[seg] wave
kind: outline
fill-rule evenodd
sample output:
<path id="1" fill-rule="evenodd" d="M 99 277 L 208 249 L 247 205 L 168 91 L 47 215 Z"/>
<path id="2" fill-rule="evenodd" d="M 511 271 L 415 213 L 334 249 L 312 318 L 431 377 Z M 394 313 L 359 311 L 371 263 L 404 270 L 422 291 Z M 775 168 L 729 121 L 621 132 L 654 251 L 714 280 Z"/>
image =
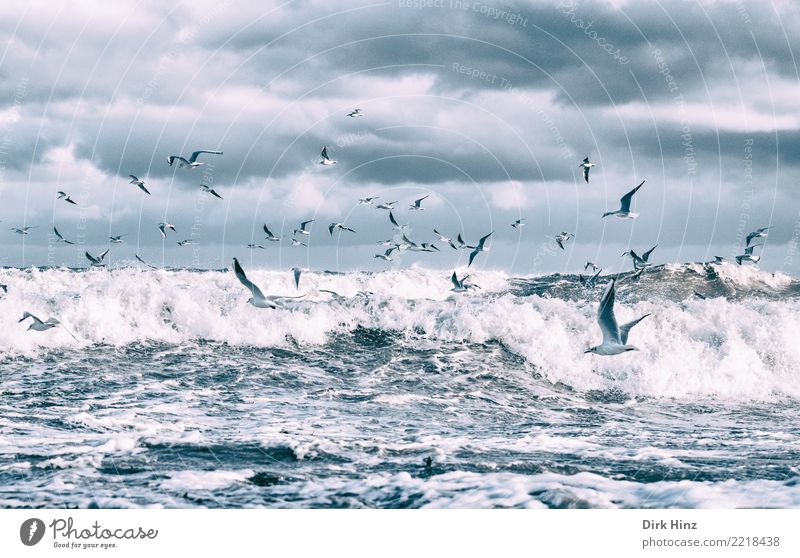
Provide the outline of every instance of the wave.
<path id="1" fill-rule="evenodd" d="M 264 310 L 247 305 L 248 294 L 230 271 L 211 271 L 118 269 L 78 271 L 63 269 L 7 269 L 0 271 L 0 280 L 9 290 L 0 300 L 0 350 L 6 358 L 31 357 L 49 350 L 72 349 L 77 346 L 100 345 L 118 346 L 152 342 L 180 344 L 204 341 L 256 347 L 300 346 L 310 349 L 362 328 L 401 333 L 396 342 L 402 351 L 413 351 L 416 343 L 498 343 L 526 360 L 546 381 L 582 392 L 600 393 L 616 389 L 630 395 L 684 398 L 709 397 L 740 400 L 767 400 L 783 397 L 800 398 L 800 346 L 796 341 L 800 328 L 800 287 L 797 280 L 786 275 L 766 273 L 752 267 L 682 264 L 651 269 L 637 281 L 624 274 L 620 280 L 618 316 L 621 321 L 653 313 L 633 330 L 630 341 L 642 350 L 613 357 L 585 355 L 582 351 L 601 340 L 594 316 L 602 287 L 586 290 L 573 275 L 513 278 L 499 271 L 474 271 L 472 280 L 482 288 L 465 294 L 452 294 L 448 272 L 415 268 L 374 273 L 304 273 L 297 292 L 290 272 L 248 270 L 249 277 L 268 294 L 307 295 L 286 309 Z M 16 323 L 25 310 L 44 318 L 57 317 L 67 330 L 27 331 L 26 323 Z M 335 299 L 319 289 L 333 290 L 343 297 Z M 694 297 L 692 290 L 706 294 L 706 300 Z"/>

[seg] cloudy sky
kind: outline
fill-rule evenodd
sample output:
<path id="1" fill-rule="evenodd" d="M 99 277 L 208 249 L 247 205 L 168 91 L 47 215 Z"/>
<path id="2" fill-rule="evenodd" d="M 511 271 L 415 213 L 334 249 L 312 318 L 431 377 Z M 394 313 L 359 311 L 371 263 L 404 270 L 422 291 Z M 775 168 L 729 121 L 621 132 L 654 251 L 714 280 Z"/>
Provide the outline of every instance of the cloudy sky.
<path id="1" fill-rule="evenodd" d="M 373 258 L 379 241 L 393 237 L 386 212 L 357 204 L 360 196 L 398 202 L 397 219 L 410 225 L 410 237 L 419 242 L 436 240 L 432 229 L 473 242 L 494 229 L 492 249 L 474 264 L 519 274 L 578 271 L 587 258 L 612 271 L 631 265 L 618 255 L 628 246 L 642 251 L 657 243 L 656 262 L 693 261 L 740 254 L 744 236 L 755 228 L 774 225 L 763 251 L 762 268 L 800 274 L 800 69 L 800 12 L 792 1 L 505 2 L 462 0 L 318 1 L 64 2 L 9 1 L 0 3 L 0 221 L 0 265 L 85 265 L 84 251 L 102 252 L 110 234 L 126 234 L 124 244 L 111 246 L 111 263 L 130 261 L 136 252 L 155 264 L 221 268 L 235 255 L 252 265 L 274 268 L 367 269 L 417 265 L 448 269 L 466 263 L 467 253 L 442 246 L 442 254 L 406 254 L 389 264 Z M 600 219 L 602 212 L 617 208 L 619 196 L 646 179 L 635 201 L 639 220 Z M 209 166 L 188 170 L 167 166 L 167 155 L 219 148 L 225 155 L 201 157 Z M 306 219 L 315 219 L 308 249 L 290 246 L 291 229 Z M 562 230 L 577 235 L 562 253 L 549 238 Z M 578 164 L 587 155 L 598 165 L 585 185 Z M 340 220 L 358 232 L 329 236 L 326 225 Z M 337 165 L 318 166 L 320 146 L 327 145 Z M 178 229 L 163 242 L 156 225 L 166 219 Z M 430 194 L 421 213 L 406 210 L 412 199 Z M 144 179 L 152 197 L 127 182 L 129 173 Z M 281 243 L 263 242 L 263 223 L 284 239 Z M 221 201 L 199 190 L 205 180 L 225 198 Z M 76 246 L 53 243 L 53 225 Z M 509 224 L 522 216 L 528 225 L 518 234 Z M 55 198 L 59 190 L 69 193 L 77 207 Z M 22 238 L 9 227 L 37 226 Z M 176 240 L 195 238 L 196 246 L 177 247 Z M 264 243 L 266 250 L 248 251 L 248 242 Z M 359 106 L 364 118 L 345 116 Z"/>

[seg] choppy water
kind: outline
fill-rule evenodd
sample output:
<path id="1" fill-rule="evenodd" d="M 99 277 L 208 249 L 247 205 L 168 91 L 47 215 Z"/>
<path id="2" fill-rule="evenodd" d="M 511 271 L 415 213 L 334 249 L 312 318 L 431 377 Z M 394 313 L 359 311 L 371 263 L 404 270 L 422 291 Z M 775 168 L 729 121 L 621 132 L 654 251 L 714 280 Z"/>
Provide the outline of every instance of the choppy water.
<path id="1" fill-rule="evenodd" d="M 621 321 L 652 312 L 630 335 L 641 351 L 608 358 L 582 354 L 601 337 L 594 318 L 602 286 L 587 291 L 571 276 L 510 278 L 498 272 L 479 272 L 473 277 L 482 290 L 453 295 L 447 272 L 402 269 L 375 274 L 303 274 L 300 291 L 309 295 L 289 309 L 263 310 L 246 305 L 247 293 L 230 272 L 106 270 L 1 270 L 0 282 L 9 285 L 0 302 L 0 506 L 328 507 L 783 507 L 800 505 L 800 343 L 800 282 L 747 267 L 691 265 L 653 269 L 638 281 L 620 281 L 617 313 Z M 267 294 L 294 294 L 291 273 L 247 271 Z M 59 329 L 35 333 L 16 321 L 26 309 L 43 318 L 57 316 L 79 341 Z M 332 300 L 318 288 L 337 290 L 345 299 Z M 692 297 L 693 289 L 709 296 L 705 301 Z"/>

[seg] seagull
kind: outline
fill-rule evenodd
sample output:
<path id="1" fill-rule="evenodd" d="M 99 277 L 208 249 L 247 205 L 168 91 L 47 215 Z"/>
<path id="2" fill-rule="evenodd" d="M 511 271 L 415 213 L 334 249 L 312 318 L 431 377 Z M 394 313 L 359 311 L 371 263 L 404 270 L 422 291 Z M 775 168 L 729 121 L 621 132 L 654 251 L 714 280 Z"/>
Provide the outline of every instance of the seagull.
<path id="1" fill-rule="evenodd" d="M 395 239 L 388 239 L 386 240 L 378 241 L 377 244 L 386 247 L 397 245 L 394 240 Z"/>
<path id="2" fill-rule="evenodd" d="M 247 247 L 251 249 L 259 248 L 260 249 L 265 249 L 263 245 L 250 243 L 252 244 L 247 244 Z"/>
<path id="3" fill-rule="evenodd" d="M 480 239 L 477 246 L 473 247 L 473 251 L 470 254 L 468 266 L 469 267 L 473 261 L 476 255 L 480 252 L 485 252 L 490 250 L 484 246 L 485 242 L 493 233 L 493 231 L 481 238 Z"/>
<path id="4" fill-rule="evenodd" d="M 432 243 L 426 243 L 424 242 L 419 245 L 419 251 L 428 252 L 440 252 L 440 251 L 436 245 Z"/>
<path id="5" fill-rule="evenodd" d="M 325 289 L 319 289 L 319 292 L 323 292 L 328 294 L 336 301 L 343 301 L 347 298 L 334 291 Z"/>
<path id="6" fill-rule="evenodd" d="M 63 329 L 73 337 L 77 341 L 74 335 L 64 328 L 60 321 L 54 318 L 49 318 L 45 321 L 43 321 L 31 313 L 26 311 L 18 321 L 19 323 L 31 317 L 33 321 L 28 328 L 28 330 L 45 331 L 58 326 L 61 325 Z"/>
<path id="7" fill-rule="evenodd" d="M 767 237 L 768 235 L 767 231 L 773 227 L 765 227 L 756 230 L 747 235 L 746 240 L 746 246 L 749 246 L 751 241 L 756 238 L 763 237 Z"/>
<path id="8" fill-rule="evenodd" d="M 126 236 L 126 234 L 122 234 L 122 235 L 113 236 L 109 236 L 109 240 L 111 243 L 115 243 L 119 244 L 124 242 L 122 239 L 123 236 Z"/>
<path id="9" fill-rule="evenodd" d="M 398 223 L 393 215 L 393 213 L 390 209 L 389 216 L 389 218 L 390 222 L 395 230 L 400 230 L 407 229 L 409 225 L 405 224 L 400 224 Z"/>
<path id="10" fill-rule="evenodd" d="M 294 238 L 292 238 L 291 241 L 292 241 L 292 245 L 293 247 L 300 246 L 308 247 L 308 245 Z"/>
<path id="11" fill-rule="evenodd" d="M 279 308 L 283 299 L 291 299 L 302 298 L 302 296 L 298 297 L 284 296 L 273 296 L 265 297 L 260 289 L 247 278 L 244 271 L 236 258 L 233 259 L 234 267 L 234 272 L 239 281 L 251 292 L 252 296 L 247 302 L 257 308 L 268 308 L 272 309 Z"/>
<path id="12" fill-rule="evenodd" d="M 427 195 L 415 200 L 413 204 L 409 206 L 410 211 L 411 210 L 422 210 L 426 209 L 421 206 L 423 200 L 425 200 L 430 194 Z"/>
<path id="13" fill-rule="evenodd" d="M 162 237 L 166 238 L 166 233 L 165 231 L 167 227 L 175 232 L 177 232 L 174 226 L 171 224 L 167 222 L 160 222 L 158 226 L 159 230 L 162 235 Z"/>
<path id="14" fill-rule="evenodd" d="M 197 243 L 196 242 L 196 240 L 192 239 L 186 239 L 181 241 L 177 241 L 178 246 L 183 246 L 193 244 Z"/>
<path id="15" fill-rule="evenodd" d="M 70 203 L 74 205 L 78 205 L 71 198 L 71 197 L 64 192 L 59 190 L 58 195 L 58 199 L 64 199 L 65 202 Z"/>
<path id="16" fill-rule="evenodd" d="M 89 267 L 96 266 L 104 266 L 103 260 L 109 251 L 109 249 L 107 249 L 97 257 L 91 255 L 88 251 L 85 254 L 86 258 L 91 262 Z"/>
<path id="17" fill-rule="evenodd" d="M 706 300 L 707 298 L 707 296 L 701 293 L 696 290 L 693 290 L 693 293 L 695 297 L 701 300 Z"/>
<path id="18" fill-rule="evenodd" d="M 134 175 L 128 175 L 131 179 L 129 183 L 137 185 L 142 191 L 149 195 L 151 195 L 149 191 L 145 188 L 144 182 Z"/>
<path id="19" fill-rule="evenodd" d="M 588 157 L 586 157 L 581 164 L 577 165 L 583 168 L 583 172 L 584 178 L 587 184 L 589 183 L 589 172 L 592 167 L 597 166 L 593 163 L 590 163 Z"/>
<path id="20" fill-rule="evenodd" d="M 201 189 L 205 192 L 210 194 L 220 199 L 223 199 L 221 195 L 220 195 L 213 189 L 209 186 L 204 184 L 200 184 Z"/>
<path id="21" fill-rule="evenodd" d="M 336 160 L 334 160 L 330 159 L 328 155 L 326 146 L 323 146 L 320 156 L 321 156 L 322 160 L 318 163 L 324 166 L 327 166 L 332 165 L 336 163 Z"/>
<path id="22" fill-rule="evenodd" d="M 358 108 L 354 108 L 351 112 L 347 114 L 347 116 L 353 118 L 366 116 L 360 111 L 362 110 Z"/>
<path id="23" fill-rule="evenodd" d="M 359 205 L 364 204 L 370 205 L 372 204 L 374 200 L 379 198 L 379 196 L 375 196 L 371 197 L 361 198 L 359 200 Z"/>
<path id="24" fill-rule="evenodd" d="M 650 255 L 655 249 L 659 245 L 655 245 L 650 249 L 640 256 L 636 254 L 633 250 L 629 250 L 623 253 L 622 256 L 631 256 L 635 270 L 639 270 L 650 265 L 648 261 Z"/>
<path id="25" fill-rule="evenodd" d="M 27 235 L 29 230 L 30 230 L 34 228 L 39 228 L 36 226 L 25 226 L 27 227 L 19 228 L 13 227 L 9 230 L 11 230 L 18 234 L 23 235 Z"/>
<path id="26" fill-rule="evenodd" d="M 632 213 L 630 210 L 631 202 L 634 194 L 641 188 L 645 181 L 643 180 L 639 185 L 623 196 L 620 200 L 620 209 L 616 211 L 607 212 L 602 215 L 603 218 L 613 215 L 619 218 L 624 218 L 635 219 L 640 215 L 637 213 Z"/>
<path id="27" fill-rule="evenodd" d="M 294 280 L 296 287 L 296 289 L 299 289 L 299 284 L 302 271 L 301 269 L 297 267 L 293 267 L 292 269 Z"/>
<path id="28" fill-rule="evenodd" d="M 745 254 L 741 255 L 735 257 L 736 262 L 741 266 L 743 261 L 750 261 L 754 263 L 758 263 L 762 257 L 760 256 L 753 255 L 753 249 L 756 247 L 761 246 L 761 244 L 749 246 L 745 248 Z"/>
<path id="29" fill-rule="evenodd" d="M 152 269 L 158 269 L 158 268 L 149 264 L 143 260 L 139 254 L 136 254 L 135 256 L 137 260 L 148 267 L 149 267 Z"/>
<path id="30" fill-rule="evenodd" d="M 474 247 L 475 246 L 470 246 L 465 243 L 463 239 L 461 234 L 459 233 L 457 237 L 458 247 L 460 249 L 473 249 Z"/>
<path id="31" fill-rule="evenodd" d="M 650 314 L 646 314 L 639 318 L 623 325 L 619 326 L 614 313 L 615 291 L 615 285 L 616 279 L 612 279 L 601 300 L 598 308 L 597 321 L 603 335 L 603 340 L 601 344 L 588 349 L 583 353 L 592 353 L 605 356 L 610 356 L 639 349 L 632 345 L 627 345 L 628 337 L 631 329 Z"/>
<path id="32" fill-rule="evenodd" d="M 440 233 L 435 229 L 434 228 L 434 233 L 438 236 L 441 242 L 449 244 L 453 249 L 458 249 L 456 245 L 453 242 L 451 238 L 445 236 Z"/>
<path id="33" fill-rule="evenodd" d="M 75 243 L 74 242 L 66 240 L 59 232 L 55 226 L 53 228 L 54 233 L 57 238 L 57 242 L 63 242 L 63 243 L 72 245 Z"/>
<path id="34" fill-rule="evenodd" d="M 300 223 L 300 228 L 298 229 L 294 229 L 292 235 L 297 234 L 310 235 L 310 231 L 306 230 L 307 225 L 308 225 L 316 220 L 313 219 L 311 220 L 304 221 Z"/>
<path id="35" fill-rule="evenodd" d="M 591 266 L 593 271 L 597 271 L 599 268 L 597 265 L 589 261 L 587 261 L 584 266 L 584 271 L 586 271 Z"/>
<path id="36" fill-rule="evenodd" d="M 567 232 L 562 232 L 557 235 L 554 239 L 558 246 L 563 250 L 565 250 L 563 243 L 567 241 L 571 238 L 574 238 L 574 234 Z"/>
<path id="37" fill-rule="evenodd" d="M 582 285 L 587 288 L 593 288 L 603 269 L 598 269 L 594 275 L 590 277 L 585 277 L 579 274 L 579 280 Z"/>
<path id="38" fill-rule="evenodd" d="M 515 222 L 511 224 L 511 227 L 516 229 L 518 230 L 525 226 L 525 225 L 522 221 L 526 220 L 523 218 L 516 220 Z"/>
<path id="39" fill-rule="evenodd" d="M 390 202 L 385 202 L 380 204 L 376 206 L 376 209 L 393 210 L 394 208 L 394 204 L 398 203 L 397 201 L 394 201 Z"/>
<path id="40" fill-rule="evenodd" d="M 719 265 L 723 264 L 724 260 L 724 258 L 720 256 L 714 256 L 715 260 L 707 263 L 714 265 Z"/>
<path id="41" fill-rule="evenodd" d="M 391 255 L 393 251 L 399 249 L 395 246 L 386 250 L 383 254 L 376 254 L 375 253 L 374 258 L 381 259 L 385 261 L 393 261 L 391 257 Z"/>
<path id="42" fill-rule="evenodd" d="M 281 240 L 280 237 L 275 236 L 269 229 L 265 223 L 263 226 L 263 230 L 266 236 L 266 240 L 273 242 L 278 242 Z"/>
<path id="43" fill-rule="evenodd" d="M 206 163 L 197 162 L 198 156 L 204 153 L 222 155 L 222 151 L 203 150 L 193 151 L 188 160 L 181 156 L 171 155 L 168 158 L 168 162 L 169 166 L 173 166 L 173 163 L 177 160 L 179 163 L 178 168 L 182 168 L 187 165 L 191 170 L 199 166 L 205 165 Z"/>
<path id="44" fill-rule="evenodd" d="M 453 289 L 449 289 L 454 292 L 465 292 L 472 288 L 481 288 L 476 285 L 466 283 L 466 281 L 471 275 L 466 275 L 461 279 L 459 280 L 455 271 L 454 271 L 451 277 L 451 281 L 453 285 Z"/>
<path id="45" fill-rule="evenodd" d="M 341 223 L 331 223 L 328 228 L 329 228 L 329 232 L 331 236 L 333 235 L 333 231 L 337 229 L 344 231 L 348 231 L 353 233 L 357 232 L 352 229 L 347 227 L 346 227 Z"/>

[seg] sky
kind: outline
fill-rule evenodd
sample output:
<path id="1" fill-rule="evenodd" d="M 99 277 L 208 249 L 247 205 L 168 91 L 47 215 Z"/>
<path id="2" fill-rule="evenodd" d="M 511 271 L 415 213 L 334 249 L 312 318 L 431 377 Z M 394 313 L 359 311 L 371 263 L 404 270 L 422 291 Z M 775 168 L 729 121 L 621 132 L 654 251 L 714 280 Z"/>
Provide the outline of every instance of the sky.
<path id="1" fill-rule="evenodd" d="M 0 266 L 86 266 L 85 251 L 97 254 L 109 247 L 108 236 L 124 234 L 124 244 L 112 244 L 107 260 L 114 266 L 132 262 L 136 252 L 153 265 L 224 268 L 234 256 L 251 266 L 276 269 L 375 270 L 419 266 L 446 269 L 465 266 L 469 253 L 438 242 L 433 230 L 474 243 L 491 230 L 490 251 L 479 255 L 472 266 L 515 274 L 578 273 L 587 259 L 610 271 L 629 270 L 632 262 L 619 256 L 628 247 L 641 252 L 658 243 L 653 263 L 701 261 L 741 254 L 748 231 L 773 226 L 758 253 L 764 270 L 800 275 L 800 111 L 800 10 L 790 1 L 629 1 L 484 2 L 468 0 L 315 1 L 67 2 L 10 1 L 0 7 Z M 384 250 L 376 241 L 394 238 L 387 212 L 357 201 L 367 195 L 398 202 L 395 214 L 415 242 L 437 241 L 442 253 L 402 253 L 389 263 L 373 257 Z M 637 221 L 600 217 L 619 206 L 619 197 L 644 180 L 634 199 Z M 198 169 L 169 167 L 166 157 L 200 149 L 221 150 L 223 155 L 202 155 Z M 291 247 L 292 228 L 314 218 L 307 247 Z M 562 252 L 551 238 L 562 230 L 576 235 Z M 596 164 L 586 185 L 578 165 L 587 155 Z M 341 222 L 358 232 L 328 234 L 330 222 Z M 129 173 L 144 179 L 150 197 L 129 182 Z M 323 144 L 338 164 L 318 165 Z M 265 242 L 261 227 L 266 223 L 282 242 Z M 162 220 L 176 225 L 164 240 L 156 226 Z M 200 183 L 210 184 L 222 197 L 221 201 L 200 190 Z M 414 199 L 427 195 L 422 211 L 407 210 Z M 75 246 L 54 242 L 53 225 Z M 78 205 L 57 199 L 57 191 L 65 191 Z M 9 228 L 35 226 L 23 237 Z M 346 116 L 356 106 L 366 115 L 357 119 Z M 522 217 L 526 226 L 518 232 L 509 225 Z"/>

